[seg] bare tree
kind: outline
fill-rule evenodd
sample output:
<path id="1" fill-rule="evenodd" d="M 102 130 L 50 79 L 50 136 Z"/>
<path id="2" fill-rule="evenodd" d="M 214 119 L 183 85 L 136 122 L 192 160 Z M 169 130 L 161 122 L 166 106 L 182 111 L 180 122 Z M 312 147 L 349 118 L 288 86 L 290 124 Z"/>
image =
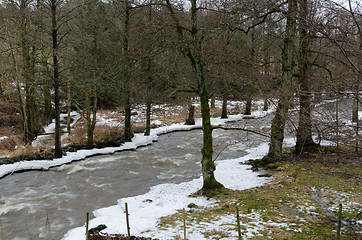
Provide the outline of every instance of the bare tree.
<path id="1" fill-rule="evenodd" d="M 197 0 L 190 0 L 191 7 L 190 10 L 190 17 L 191 25 L 190 29 L 182 25 L 181 22 L 177 16 L 175 7 L 171 4 L 170 0 L 166 0 L 166 5 L 171 15 L 176 32 L 177 30 L 178 37 L 181 42 L 180 50 L 188 59 L 195 75 L 197 89 L 194 89 L 200 98 L 201 104 L 202 125 L 203 135 L 202 159 L 201 163 L 202 167 L 203 181 L 202 193 L 206 193 L 211 190 L 223 187 L 223 185 L 216 181 L 214 174 L 215 168 L 215 164 L 212 157 L 213 156 L 212 135 L 212 127 L 210 118 L 209 95 L 207 87 L 207 79 L 205 76 L 205 72 L 204 68 L 206 63 L 202 49 L 202 45 L 204 37 L 204 34 L 199 27 L 198 16 L 200 9 L 197 4 Z"/>
<path id="2" fill-rule="evenodd" d="M 280 90 L 280 96 L 275 116 L 272 122 L 270 143 L 268 155 L 263 159 L 266 161 L 273 161 L 278 160 L 282 158 L 282 149 L 284 137 L 284 131 L 285 125 L 287 118 L 291 100 L 293 92 L 292 88 L 294 83 L 295 65 L 295 48 L 296 24 L 297 3 L 296 0 L 288 0 L 288 9 L 286 15 L 287 20 L 286 25 L 282 58 L 282 76 Z"/>

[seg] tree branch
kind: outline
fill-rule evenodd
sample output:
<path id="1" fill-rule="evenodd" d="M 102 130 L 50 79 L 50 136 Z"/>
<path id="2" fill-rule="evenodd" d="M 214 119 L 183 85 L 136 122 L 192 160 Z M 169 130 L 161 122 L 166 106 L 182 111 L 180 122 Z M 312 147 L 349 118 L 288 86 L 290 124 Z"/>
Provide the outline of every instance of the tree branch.
<path id="1" fill-rule="evenodd" d="M 218 126 L 212 126 L 213 131 L 215 129 L 231 130 L 237 130 L 242 131 L 249 132 L 269 138 L 270 136 L 264 133 L 258 132 L 257 131 L 243 128 L 228 127 Z"/>

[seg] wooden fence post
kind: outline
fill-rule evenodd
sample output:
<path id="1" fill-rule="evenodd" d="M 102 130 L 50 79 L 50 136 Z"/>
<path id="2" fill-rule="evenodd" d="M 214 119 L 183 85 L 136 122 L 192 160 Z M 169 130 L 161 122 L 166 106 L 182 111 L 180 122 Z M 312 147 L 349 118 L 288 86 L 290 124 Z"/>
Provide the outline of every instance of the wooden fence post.
<path id="1" fill-rule="evenodd" d="M 126 219 L 127 228 L 128 238 L 131 239 L 130 230 L 129 221 L 128 206 L 126 202 L 125 205 Z"/>
<path id="2" fill-rule="evenodd" d="M 238 234 L 238 240 L 241 240 L 241 231 L 240 222 L 240 218 L 239 213 L 238 206 L 236 206 L 236 210 L 237 220 Z"/>
<path id="3" fill-rule="evenodd" d="M 89 232 L 88 234 L 89 230 L 89 214 L 87 211 L 86 216 L 86 240 L 90 239 L 89 238 Z"/>
<path id="4" fill-rule="evenodd" d="M 340 240 L 340 234 L 341 226 L 342 210 L 342 204 L 339 204 L 338 220 L 337 233 L 337 240 Z"/>
<path id="5" fill-rule="evenodd" d="M 186 217 L 185 208 L 183 208 L 183 222 L 184 236 L 184 240 L 186 240 Z"/>

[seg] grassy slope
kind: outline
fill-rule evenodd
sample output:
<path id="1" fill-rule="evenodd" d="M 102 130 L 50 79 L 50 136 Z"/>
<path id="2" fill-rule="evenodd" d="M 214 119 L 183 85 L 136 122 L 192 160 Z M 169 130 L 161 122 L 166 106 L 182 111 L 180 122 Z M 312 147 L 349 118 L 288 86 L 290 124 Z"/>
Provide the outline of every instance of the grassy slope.
<path id="1" fill-rule="evenodd" d="M 242 191 L 225 190 L 213 197 L 221 201 L 215 207 L 202 209 L 198 208 L 187 212 L 187 222 L 190 229 L 195 228 L 211 239 L 218 239 L 222 238 L 235 239 L 237 229 L 236 218 L 234 223 L 222 228 L 204 227 L 198 223 L 213 223 L 224 216 L 235 216 L 235 206 L 238 205 L 241 219 L 241 230 L 244 237 L 249 232 L 253 232 L 251 239 L 336 239 L 337 219 L 332 215 L 337 212 L 339 202 L 343 204 L 343 218 L 352 223 L 351 227 L 343 226 L 341 239 L 362 239 L 361 225 L 358 226 L 355 222 L 362 219 L 360 212 L 362 207 L 361 182 L 362 170 L 361 158 L 352 153 L 345 152 L 340 155 L 333 153 L 320 153 L 310 154 L 298 157 L 290 153 L 286 160 L 276 169 L 268 171 L 275 177 L 274 181 L 265 186 Z M 182 217 L 181 213 L 163 218 L 159 228 L 173 228 L 182 226 Z M 322 207 L 324 202 L 331 212 Z M 180 236 L 174 236 L 178 240 L 182 234 L 180 230 Z"/>

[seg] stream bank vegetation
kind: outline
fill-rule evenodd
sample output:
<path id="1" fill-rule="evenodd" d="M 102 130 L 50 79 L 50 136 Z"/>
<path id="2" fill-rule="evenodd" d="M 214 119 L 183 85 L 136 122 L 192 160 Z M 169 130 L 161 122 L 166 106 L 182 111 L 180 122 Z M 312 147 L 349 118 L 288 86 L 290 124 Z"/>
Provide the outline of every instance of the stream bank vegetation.
<path id="1" fill-rule="evenodd" d="M 186 212 L 187 232 L 191 237 L 195 231 L 205 238 L 209 239 L 236 239 L 238 235 L 236 216 L 236 206 L 238 206 L 240 216 L 241 232 L 243 238 L 254 239 L 337 239 L 337 226 L 338 204 L 342 203 L 342 222 L 341 239 L 361 239 L 361 225 L 362 218 L 361 213 L 362 201 L 361 194 L 362 168 L 360 158 L 356 156 L 352 149 L 348 147 L 341 147 L 341 155 L 337 154 L 337 147 L 328 147 L 318 152 L 304 154 L 297 156 L 292 153 L 295 149 L 285 149 L 285 156 L 283 161 L 269 166 L 268 173 L 273 176 L 274 180 L 265 186 L 239 191 L 224 189 L 215 192 L 211 197 L 219 201 L 212 207 L 199 207 L 195 205 L 189 205 Z M 165 231 L 170 231 L 174 233 L 174 239 L 183 239 L 182 214 L 181 209 L 179 213 L 161 218 L 159 225 L 160 232 Z"/>

